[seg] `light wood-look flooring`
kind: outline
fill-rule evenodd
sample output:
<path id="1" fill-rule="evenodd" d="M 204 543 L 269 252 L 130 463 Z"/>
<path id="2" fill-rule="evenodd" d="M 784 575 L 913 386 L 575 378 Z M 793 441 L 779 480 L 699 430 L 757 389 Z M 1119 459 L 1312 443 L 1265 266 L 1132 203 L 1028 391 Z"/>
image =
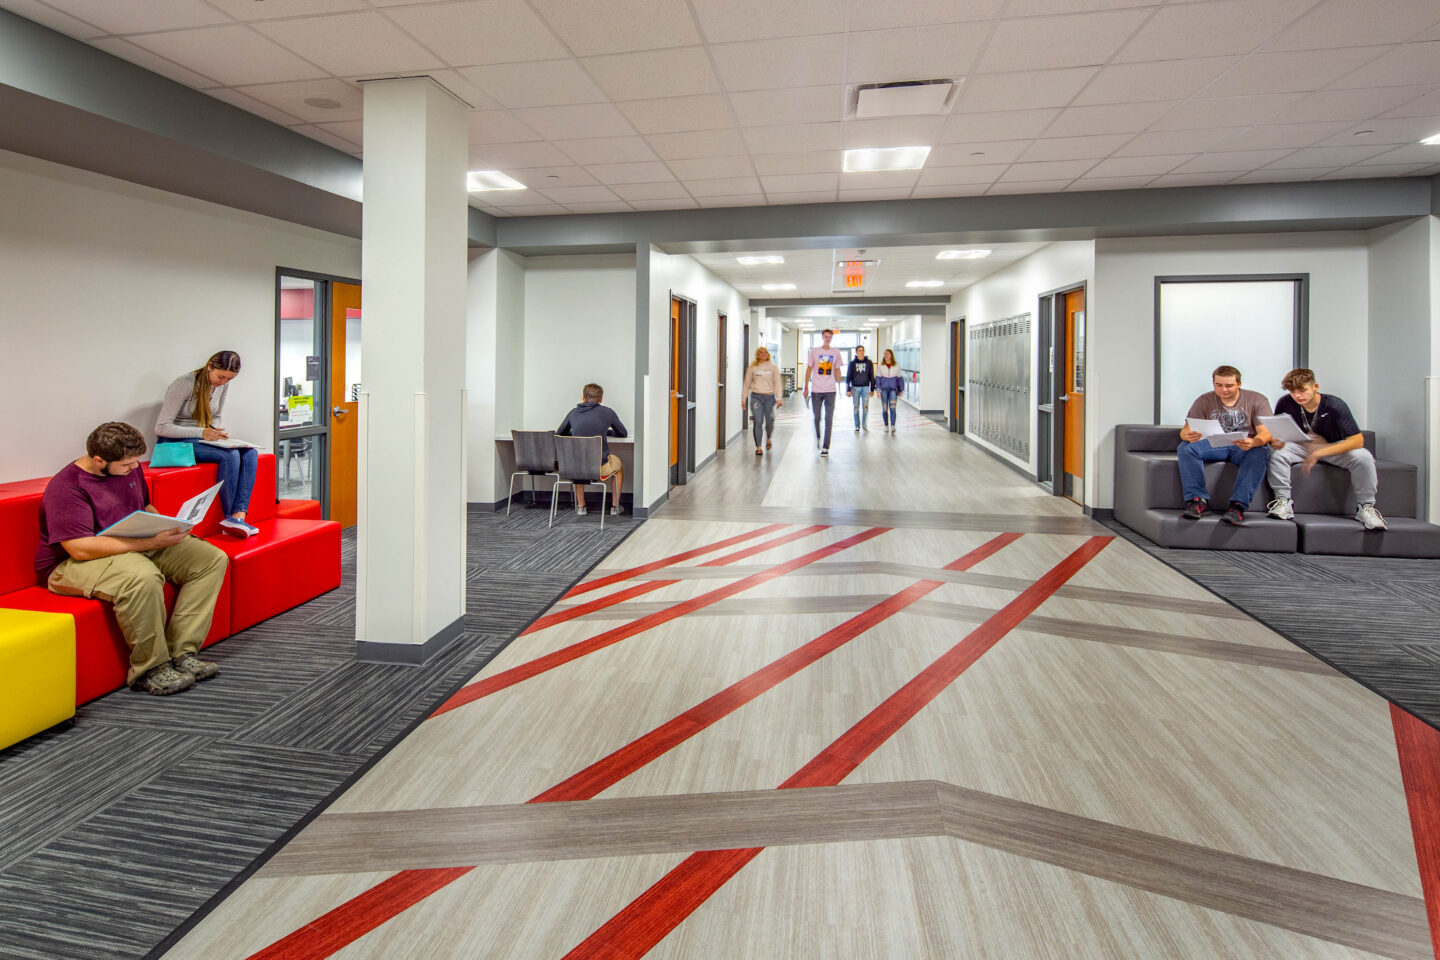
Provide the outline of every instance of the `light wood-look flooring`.
<path id="1" fill-rule="evenodd" d="M 818 458 L 806 417 L 782 417 L 773 453 L 758 458 L 744 435 L 620 546 L 576 588 L 193 928 L 166 956 L 174 960 L 233 958 L 811 958 L 1434 958 L 1411 812 L 1424 821 L 1424 797 L 1407 797 L 1390 705 L 937 425 L 910 415 L 898 436 L 853 433 L 843 397 L 829 460 Z"/>

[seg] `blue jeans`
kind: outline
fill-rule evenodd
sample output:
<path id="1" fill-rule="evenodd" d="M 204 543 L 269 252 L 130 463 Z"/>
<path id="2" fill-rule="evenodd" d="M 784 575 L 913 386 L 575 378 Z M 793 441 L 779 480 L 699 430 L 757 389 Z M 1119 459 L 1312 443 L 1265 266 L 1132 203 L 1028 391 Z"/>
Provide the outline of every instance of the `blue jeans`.
<path id="1" fill-rule="evenodd" d="M 857 386 L 851 388 L 853 397 L 853 410 L 854 422 L 856 429 L 860 428 L 863 422 L 868 421 L 868 404 L 871 394 L 871 386 Z"/>
<path id="2" fill-rule="evenodd" d="M 1270 449 L 1267 445 L 1245 450 L 1235 446 L 1213 448 L 1205 438 L 1193 443 L 1181 442 L 1177 450 L 1184 499 L 1187 503 L 1193 499 L 1210 500 L 1204 473 L 1204 464 L 1208 462 L 1232 462 L 1238 465 L 1238 473 L 1230 500 L 1248 508 L 1267 470 Z"/>
<path id="3" fill-rule="evenodd" d="M 217 465 L 217 479 L 223 482 L 219 495 L 224 517 L 232 517 L 238 512 L 247 512 L 255 481 L 259 452 L 254 448 L 231 449 L 213 446 L 194 439 L 187 439 L 194 447 L 196 463 L 213 463 Z M 172 442 L 170 437 L 165 442 Z"/>
<path id="4" fill-rule="evenodd" d="M 883 387 L 879 390 L 881 402 L 882 418 L 885 425 L 898 425 L 898 415 L 896 409 L 898 390 Z"/>

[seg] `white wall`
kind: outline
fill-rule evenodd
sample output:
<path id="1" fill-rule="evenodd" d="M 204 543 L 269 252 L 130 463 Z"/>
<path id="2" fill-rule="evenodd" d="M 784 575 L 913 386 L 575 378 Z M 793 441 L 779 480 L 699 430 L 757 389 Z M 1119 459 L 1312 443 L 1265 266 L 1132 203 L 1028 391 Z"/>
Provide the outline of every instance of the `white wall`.
<path id="1" fill-rule="evenodd" d="M 276 266 L 354 277 L 361 273 L 358 241 L 14 154 L 0 152 L 0 408 L 35 413 L 0 417 L 0 481 L 48 476 L 81 454 L 88 431 L 105 420 L 130 421 L 150 439 L 163 390 L 176 376 L 200 366 L 217 349 L 235 349 L 243 357 L 243 371 L 228 395 L 225 414 L 231 433 L 267 444 L 273 436 L 275 381 Z"/>
<path id="2" fill-rule="evenodd" d="M 507 489 L 508 477 L 503 476 L 493 438 L 524 427 L 524 312 L 525 308 L 524 259 L 507 251 L 491 250 L 473 256 L 469 261 L 467 350 L 468 432 L 467 498 L 470 502 L 492 503 L 499 499 L 498 490 Z"/>
<path id="3" fill-rule="evenodd" d="M 1089 366 L 1086 397 L 1087 505 L 1111 508 L 1115 424 L 1154 422 L 1154 288 L 1155 276 L 1309 273 L 1310 364 L 1325 389 L 1346 399 L 1363 427 L 1368 419 L 1367 236 L 1362 232 L 1322 233 L 1116 239 L 1095 241 L 1095 280 L 1087 307 Z M 1280 385 L 1246 382 L 1246 386 L 1276 399 Z M 1244 352 L 1238 350 L 1234 364 L 1244 373 Z M 1193 390 L 1197 396 L 1209 386 L 1200 382 Z"/>
<path id="4" fill-rule="evenodd" d="M 944 411 L 948 408 L 947 395 L 949 390 L 950 360 L 948 341 L 948 318 L 925 316 L 920 321 L 921 348 L 920 397 L 920 409 L 927 412 Z"/>
<path id="5" fill-rule="evenodd" d="M 1031 357 L 1037 353 L 1039 341 L 1039 297 L 1046 292 L 1088 283 L 1087 320 L 1092 336 L 1096 326 L 1095 290 L 1096 260 L 1095 243 L 1090 241 L 1068 241 L 1050 244 L 1021 260 L 958 292 L 951 300 L 949 318 L 966 318 L 967 330 L 977 324 L 1029 313 L 1031 318 Z M 1038 466 L 1038 454 L 1035 417 L 1030 416 L 1029 459 L 1024 461 L 968 432 L 967 438 L 1035 474 Z M 1094 377 L 1091 373 L 1087 387 L 1087 444 L 1089 440 L 1089 415 Z M 1033 376 L 1035 364 L 1031 364 L 1031 406 L 1035 404 Z M 1093 471 L 1087 469 L 1087 488 Z M 1095 370 L 1092 347 L 1091 371 Z M 966 349 L 967 364 L 972 354 Z"/>

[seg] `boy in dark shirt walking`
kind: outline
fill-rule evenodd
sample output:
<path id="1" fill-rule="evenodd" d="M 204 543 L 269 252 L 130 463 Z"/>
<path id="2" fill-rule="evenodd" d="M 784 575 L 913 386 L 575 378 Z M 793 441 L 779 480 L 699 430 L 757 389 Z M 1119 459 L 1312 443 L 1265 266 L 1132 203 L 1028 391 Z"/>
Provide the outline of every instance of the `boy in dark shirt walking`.
<path id="1" fill-rule="evenodd" d="M 555 434 L 565 436 L 598 436 L 602 438 L 603 458 L 599 475 L 603 479 L 615 476 L 614 496 L 612 500 L 611 515 L 618 515 L 621 511 L 619 500 L 624 481 L 620 458 L 610 452 L 607 437 L 611 435 L 621 438 L 628 437 L 628 431 L 613 410 L 603 405 L 603 389 L 599 384 L 589 383 L 582 390 L 582 402 L 569 412 Z M 579 515 L 587 514 L 584 498 L 584 484 L 576 486 L 576 510 Z"/>

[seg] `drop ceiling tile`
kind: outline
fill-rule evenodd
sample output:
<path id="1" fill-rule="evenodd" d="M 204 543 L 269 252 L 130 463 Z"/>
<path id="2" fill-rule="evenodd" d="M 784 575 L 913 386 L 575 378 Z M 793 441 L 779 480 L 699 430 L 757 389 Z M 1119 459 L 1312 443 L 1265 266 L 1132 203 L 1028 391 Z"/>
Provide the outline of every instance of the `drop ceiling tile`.
<path id="1" fill-rule="evenodd" d="M 1403 105 L 1420 97 L 1432 88 L 1422 85 L 1413 86 L 1324 90 L 1312 93 L 1278 111 L 1270 120 L 1290 123 L 1344 120 L 1364 120 L 1397 108 L 1403 109 Z M 1440 113 L 1440 104 L 1436 108 Z"/>
<path id="2" fill-rule="evenodd" d="M 848 13 L 848 28 L 853 31 L 862 31 L 976 20 L 988 20 L 998 15 L 1004 7 L 1002 0 L 851 0 Z"/>
<path id="3" fill-rule="evenodd" d="M 964 85 L 955 108 L 956 114 L 1032 109 L 1048 107 L 1061 107 L 1070 104 L 1096 73 L 1096 67 L 987 74 L 971 77 Z"/>
<path id="4" fill-rule="evenodd" d="M 1163 6 L 1130 40 L 1115 58 L 1117 62 L 1180 60 L 1186 58 L 1249 54 L 1265 37 L 1266 39 L 1314 4 L 1315 0 L 1214 0 L 1214 2 L 1173 3 Z"/>
<path id="5" fill-rule="evenodd" d="M 1360 179 L 1404 177 L 1428 173 L 1430 169 L 1428 165 L 1406 164 L 1388 164 L 1366 163 L 1346 167 L 1316 179 Z"/>
<path id="6" fill-rule="evenodd" d="M 1150 126 L 1151 131 L 1204 129 L 1225 126 L 1246 126 L 1258 123 L 1297 100 L 1301 95 L 1294 93 L 1204 99 L 1196 98 L 1180 103 Z"/>
<path id="7" fill-rule="evenodd" d="M 1005 9 L 1006 17 L 1027 17 L 1071 13 L 1089 12 L 1153 6 L 1157 5 L 1157 0 L 1013 0 Z"/>
<path id="8" fill-rule="evenodd" d="M 611 188 L 613 192 L 633 205 L 638 201 L 680 199 L 689 199 L 689 194 L 679 182 L 668 180 L 663 182 L 628 184 L 612 184 Z"/>
<path id="9" fill-rule="evenodd" d="M 1028 162 L 1100 158 L 1108 156 L 1131 139 L 1131 133 L 1042 139 L 1034 141 L 1019 159 Z"/>
<path id="10" fill-rule="evenodd" d="M 812 191 L 829 191 L 833 193 L 839 186 L 839 174 L 835 172 L 827 173 L 797 174 L 760 177 L 761 183 L 767 195 Z"/>
<path id="11" fill-rule="evenodd" d="M 551 202 L 534 190 L 496 190 L 473 192 L 469 195 L 489 205 L 506 209 L 511 209 L 533 205 L 543 205 Z"/>
<path id="12" fill-rule="evenodd" d="M 1199 93 L 1207 98 L 1297 92 L 1307 92 L 1319 90 L 1365 63 L 1382 55 L 1384 48 L 1354 47 L 1329 50 L 1322 54 L 1311 52 L 1257 54 L 1246 57 Z"/>
<path id="13" fill-rule="evenodd" d="M 327 78 L 296 82 L 265 84 L 239 87 L 238 92 L 307 122 L 315 123 L 363 120 L 363 95 L 356 85 L 333 79 Z M 319 98 L 341 104 L 338 108 L 329 109 L 312 106 L 304 101 Z"/>
<path id="14" fill-rule="evenodd" d="M 284 4 L 270 3 L 258 3 L 253 0 L 208 0 L 210 5 L 218 8 L 235 19 L 241 21 L 256 21 L 344 12 L 367 9 L 366 4 L 360 0 L 285 0 Z"/>
<path id="15" fill-rule="evenodd" d="M 204 91 L 207 95 L 253 114 L 273 123 L 285 126 L 293 126 L 301 120 L 293 114 L 286 112 L 238 91 L 227 88 L 218 88 Z"/>
<path id="16" fill-rule="evenodd" d="M 686 180 L 684 184 L 691 195 L 702 201 L 709 197 L 729 197 L 759 193 L 762 189 L 757 178 L 751 176 L 714 179 Z"/>
<path id="17" fill-rule="evenodd" d="M 163 4 L 151 0 L 63 0 L 63 13 L 102 28 L 106 33 L 121 34 L 176 30 L 229 23 L 229 17 L 200 0 L 167 0 Z"/>
<path id="18" fill-rule="evenodd" d="M 633 209 L 643 211 L 689 209 L 699 208 L 699 204 L 687 195 L 683 197 L 646 200 L 636 200 L 628 201 Z"/>
<path id="19" fill-rule="evenodd" d="M 317 128 L 324 130 L 356 146 L 363 146 L 363 121 L 344 121 L 342 122 L 315 124 Z"/>
<path id="20" fill-rule="evenodd" d="M 1440 115 L 1432 117 L 1399 118 L 1366 120 L 1319 142 L 1316 146 L 1328 146 L 1397 145 L 1414 143 L 1440 132 Z M 1356 135 L 1368 131 L 1364 136 Z"/>
<path id="21" fill-rule="evenodd" d="M 754 175 L 754 170 L 749 156 L 743 155 L 669 160 L 668 168 L 675 176 L 683 180 L 703 180 L 738 177 L 749 177 Z"/>
<path id="22" fill-rule="evenodd" d="M 665 160 L 681 160 L 697 158 L 744 155 L 747 151 L 739 132 L 734 129 L 724 129 L 668 134 L 657 134 L 647 138 L 655 153 Z"/>
<path id="23" fill-rule="evenodd" d="M 1116 156 L 1154 156 L 1171 154 L 1202 153 L 1245 128 L 1231 128 L 1142 132 L 1116 152 Z"/>
<path id="24" fill-rule="evenodd" d="M 615 101 L 652 99 L 658 93 L 673 97 L 719 92 L 720 87 L 703 47 L 688 47 L 668 50 L 639 52 L 585 58 L 581 63 L 603 90 Z"/>
<path id="25" fill-rule="evenodd" d="M 1001 20 L 988 42 L 977 69 L 982 72 L 996 72 L 1098 65 L 1108 63 L 1120 48 L 1151 14 L 1145 10 L 1116 10 L 1111 11 Z"/>
<path id="26" fill-rule="evenodd" d="M 324 75 L 323 71 L 244 26 L 229 25 L 173 32 L 151 33 L 131 38 L 141 47 L 229 86 L 318 78 Z"/>
<path id="27" fill-rule="evenodd" d="M 563 215 L 568 213 L 567 209 L 559 204 L 545 203 L 518 206 L 509 208 L 505 216 L 544 216 Z"/>
<path id="28" fill-rule="evenodd" d="M 843 123 L 808 123 L 800 124 L 748 128 L 743 130 L 744 142 L 753 153 L 791 153 L 805 151 L 842 149 L 843 140 Z"/>
<path id="29" fill-rule="evenodd" d="M 540 187 L 539 192 L 551 200 L 566 205 L 578 203 L 619 202 L 619 198 L 606 187 L 598 185 L 591 186 L 561 187 Z"/>
<path id="30" fill-rule="evenodd" d="M 695 23 L 684 0 L 589 0 L 581 4 L 570 0 L 532 0 L 532 4 L 559 38 L 578 56 L 584 56 L 697 45 L 701 42 Z"/>
<path id="31" fill-rule="evenodd" d="M 903 170 L 901 171 L 875 171 L 842 173 L 840 179 L 840 192 L 866 189 L 895 189 L 913 187 L 918 181 L 921 170 Z"/>
<path id="32" fill-rule="evenodd" d="M 1071 180 L 1083 175 L 1097 165 L 1094 160 L 1084 159 L 1080 160 L 1054 161 L 1031 163 L 1014 163 L 998 178 L 1000 182 L 1029 181 Z"/>
<path id="33" fill-rule="evenodd" d="M 205 89 L 219 87 L 217 81 L 186 68 L 140 47 L 125 39 L 113 37 L 107 37 L 90 41 L 93 46 L 151 72 L 196 89 Z"/>
<path id="34" fill-rule="evenodd" d="M 1440 19 L 1433 3 L 1411 0 L 1328 0 L 1319 4 L 1298 20 L 1281 31 L 1263 46 L 1262 50 L 1301 50 L 1305 51 L 1361 45 L 1373 45 L 1403 42 L 1432 26 Z"/>
<path id="35" fill-rule="evenodd" d="M 1333 88 L 1354 88 L 1430 84 L 1440 84 L 1440 41 L 1419 43 L 1407 43 L 1392 50 L 1332 84 Z"/>
<path id="36" fill-rule="evenodd" d="M 570 212 L 576 214 L 598 214 L 630 212 L 634 209 L 627 203 L 620 201 L 613 202 L 581 203 L 566 203 L 565 205 Z"/>
<path id="37" fill-rule="evenodd" d="M 548 139 L 554 140 L 627 136 L 636 132 L 621 112 L 612 103 L 582 105 L 527 108 L 515 111 L 517 117 Z"/>
<path id="38" fill-rule="evenodd" d="M 972 70 L 990 27 L 989 23 L 977 21 L 895 29 L 851 32 L 847 39 L 845 77 L 850 83 L 873 83 L 905 80 L 961 77 Z"/>
<path id="39" fill-rule="evenodd" d="M 649 162 L 657 161 L 658 157 L 642 137 L 606 137 L 598 138 L 553 141 L 554 145 L 577 163 L 586 164 L 603 164 Z"/>
<path id="40" fill-rule="evenodd" d="M 1148 188 L 1169 187 L 1187 187 L 1216 185 L 1224 183 L 1233 174 L 1226 172 L 1217 173 L 1172 173 L 1155 179 L 1148 184 Z"/>
<path id="41" fill-rule="evenodd" d="M 1395 148 L 1370 158 L 1366 163 L 1414 163 L 1418 164 L 1435 163 L 1440 156 L 1440 146 L 1415 143 Z"/>
<path id="42" fill-rule="evenodd" d="M 770 205 L 798 205 L 835 202 L 837 198 L 837 193 L 834 189 L 829 191 L 816 191 L 787 193 L 766 191 Z"/>
<path id="43" fill-rule="evenodd" d="M 1036 195 L 1059 192 L 1065 189 L 1074 180 L 1067 179 L 1043 181 L 1013 181 L 997 182 L 985 190 L 986 195 L 1016 194 L 1025 195 L 1032 194 Z"/>
<path id="44" fill-rule="evenodd" d="M 1086 177 L 1075 181 L 1065 188 L 1067 192 L 1085 191 L 1124 190 L 1138 189 L 1147 185 L 1154 177 L 1146 175 L 1126 177 Z"/>
<path id="45" fill-rule="evenodd" d="M 940 140 L 944 143 L 965 143 L 987 140 L 1010 140 L 1036 138 L 1061 113 L 1057 108 L 1040 110 L 1008 111 L 951 116 L 942 129 Z"/>
<path id="46" fill-rule="evenodd" d="M 842 165 L 842 153 L 837 150 L 807 152 L 760 154 L 753 157 L 754 168 L 762 177 L 812 173 L 823 173 L 839 171 Z"/>
<path id="47" fill-rule="evenodd" d="M 1010 141 L 990 141 L 956 144 L 943 144 L 934 148 L 927 159 L 926 169 L 952 166 L 1006 164 L 1016 161 L 1033 142 L 1029 140 L 1014 140 Z"/>
<path id="48" fill-rule="evenodd" d="M 466 0 L 459 3 L 417 6 L 405 5 L 387 10 L 387 14 L 413 37 L 453 66 L 558 59 L 567 57 L 569 52 L 523 0 Z"/>
<path id="49" fill-rule="evenodd" d="M 1137 133 L 1147 128 L 1175 106 L 1171 101 L 1156 102 L 1075 106 L 1068 107 L 1044 130 L 1045 137 L 1064 137 L 1129 133 Z"/>
<path id="50" fill-rule="evenodd" d="M 833 35 L 802 37 L 715 45 L 709 48 L 724 88 L 729 91 L 759 90 L 836 84 L 844 81 L 844 36 Z"/>
<path id="51" fill-rule="evenodd" d="M 705 37 L 712 43 L 773 38 L 800 37 L 844 31 L 846 22 L 846 0 L 786 0 L 782 4 L 767 0 L 695 0 L 692 4 Z"/>
<path id="52" fill-rule="evenodd" d="M 741 126 L 779 125 L 792 123 L 842 121 L 846 111 L 846 88 L 842 84 L 788 89 L 748 91 L 732 93 L 728 99 Z"/>
<path id="53" fill-rule="evenodd" d="M 468 117 L 469 143 L 474 144 L 504 143 L 542 140 L 541 136 L 512 114 L 505 111 L 474 111 Z"/>
<path id="54" fill-rule="evenodd" d="M 1088 177 L 1130 177 L 1143 176 L 1153 177 L 1171 172 L 1187 161 L 1193 158 L 1194 154 L 1126 157 L 1114 157 L 1102 161 L 1094 166 L 1088 173 Z"/>
<path id="55" fill-rule="evenodd" d="M 884 188 L 880 189 L 839 189 L 837 196 L 840 202 L 887 201 L 908 199 L 912 192 L 912 188 Z"/>
<path id="56" fill-rule="evenodd" d="M 1176 169 L 1177 173 L 1213 173 L 1222 172 L 1239 173 L 1256 169 L 1281 159 L 1293 151 L 1285 148 L 1270 150 L 1246 151 L 1213 151 L 1196 157 Z"/>
<path id="57" fill-rule="evenodd" d="M 646 184 L 665 180 L 673 176 L 662 162 L 649 162 L 596 164 L 589 165 L 587 169 L 600 182 L 612 187 L 624 184 Z"/>
<path id="58" fill-rule="evenodd" d="M 1114 64 L 1102 68 L 1090 83 L 1076 98 L 1075 104 L 1104 104 L 1186 99 L 1200 90 L 1238 62 L 1240 58 L 1231 56 L 1177 59 L 1158 62 L 1145 62 Z"/>
<path id="59" fill-rule="evenodd" d="M 911 193 L 911 199 L 975 196 L 983 195 L 990 188 L 991 182 L 976 184 L 957 184 L 926 186 L 918 186 Z"/>
<path id="60" fill-rule="evenodd" d="M 442 67 L 440 61 L 379 13 L 369 11 L 256 23 L 254 28 L 287 49 L 337 76 L 384 73 L 417 72 Z"/>
<path id="61" fill-rule="evenodd" d="M 545 166 L 564 166 L 572 162 L 551 143 L 540 141 L 493 144 L 470 144 L 470 154 L 473 169 L 496 169 L 501 170 Z"/>
<path id="62" fill-rule="evenodd" d="M 733 121 L 724 96 L 716 94 L 630 101 L 618 103 L 619 108 L 641 134 L 669 133 L 723 128 L 731 126 Z"/>
<path id="63" fill-rule="evenodd" d="M 104 28 L 59 11 L 40 0 L 6 0 L 4 7 L 11 12 L 73 38 L 85 40 L 104 35 L 110 32 Z"/>
<path id="64" fill-rule="evenodd" d="M 317 126 L 311 125 L 298 125 L 290 129 L 320 143 L 342 152 L 348 153 L 356 149 L 357 145 Z"/>
<path id="65" fill-rule="evenodd" d="M 1297 148 L 1311 145 L 1351 126 L 1348 121 L 1323 123 L 1280 123 L 1270 122 L 1263 126 L 1252 127 L 1223 142 L 1222 149 L 1229 151 L 1289 148 Z"/>
<path id="66" fill-rule="evenodd" d="M 1428 93 L 1419 97 L 1400 104 L 1384 112 L 1384 118 L 1427 116 L 1440 116 L 1440 88 L 1427 87 Z M 1414 86 L 1404 88 L 1380 88 L 1383 89 L 1416 89 Z M 1353 119 L 1364 119 L 1362 116 Z"/>
<path id="67" fill-rule="evenodd" d="M 505 172 L 531 189 L 539 190 L 549 195 L 556 188 L 596 186 L 598 181 L 584 168 L 574 164 L 568 165 L 507 169 Z"/>
<path id="68" fill-rule="evenodd" d="M 1003 163 L 996 163 L 970 166 L 927 168 L 922 171 L 917 184 L 922 187 L 939 186 L 959 184 L 989 184 L 998 179 L 1008 168 L 1009 164 Z"/>
<path id="69" fill-rule="evenodd" d="M 945 121 L 943 117 L 898 117 L 847 121 L 842 128 L 842 145 L 843 149 L 919 146 L 928 146 L 934 144 Z"/>
<path id="70" fill-rule="evenodd" d="M 476 85 L 462 76 L 458 71 L 446 69 L 428 72 L 429 76 L 448 90 L 456 97 L 469 104 L 473 111 L 488 111 L 502 109 L 501 105 L 486 94 Z"/>
<path id="71" fill-rule="evenodd" d="M 1386 145 L 1374 145 L 1370 146 L 1316 146 L 1299 149 L 1265 167 L 1266 170 L 1315 168 L 1323 167 L 1335 168 L 1363 162 L 1369 159 L 1390 152 Z"/>
<path id="72" fill-rule="evenodd" d="M 1411 39 L 1416 42 L 1440 41 L 1440 23 L 1433 28 L 1424 32 Z"/>
<path id="73" fill-rule="evenodd" d="M 456 72 L 470 81 L 504 107 L 511 108 L 569 105 L 604 102 L 608 99 L 574 59 L 465 67 Z"/>
<path id="74" fill-rule="evenodd" d="M 1226 182 L 1237 184 L 1246 183 L 1299 182 L 1313 180 L 1334 171 L 1336 167 L 1300 168 L 1294 169 L 1269 167 L 1237 176 Z"/>
<path id="75" fill-rule="evenodd" d="M 696 198 L 699 206 L 707 208 L 734 208 L 739 207 L 762 206 L 767 204 L 767 198 L 762 194 L 749 194 L 740 196 L 726 197 L 710 197 Z"/>

